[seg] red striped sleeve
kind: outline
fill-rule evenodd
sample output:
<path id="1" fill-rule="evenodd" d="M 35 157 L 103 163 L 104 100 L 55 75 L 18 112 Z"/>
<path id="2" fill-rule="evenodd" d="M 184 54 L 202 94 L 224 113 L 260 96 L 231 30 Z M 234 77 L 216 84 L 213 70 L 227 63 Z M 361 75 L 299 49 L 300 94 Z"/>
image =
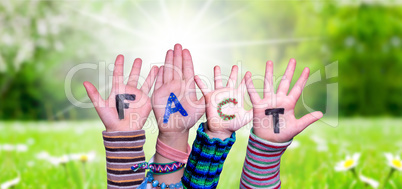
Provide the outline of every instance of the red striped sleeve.
<path id="1" fill-rule="evenodd" d="M 243 168 L 243 172 L 241 177 L 240 188 L 247 189 L 259 189 L 257 188 L 272 189 L 279 188 L 281 187 L 280 174 L 280 159 L 282 155 L 290 144 L 292 140 L 282 143 L 276 143 L 268 141 L 258 137 L 251 131 L 247 148 L 247 153 Z"/>

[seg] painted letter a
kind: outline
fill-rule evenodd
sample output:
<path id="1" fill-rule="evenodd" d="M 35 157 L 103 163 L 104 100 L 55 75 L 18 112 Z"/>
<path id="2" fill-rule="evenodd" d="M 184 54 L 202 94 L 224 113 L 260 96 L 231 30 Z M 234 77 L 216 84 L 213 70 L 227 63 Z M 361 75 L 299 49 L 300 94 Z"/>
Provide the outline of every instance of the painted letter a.
<path id="1" fill-rule="evenodd" d="M 185 110 L 182 106 L 177 98 L 174 93 L 171 93 L 168 99 L 167 104 L 165 109 L 164 120 L 163 118 L 163 123 L 168 123 L 169 118 L 171 114 L 178 112 L 180 112 L 182 116 L 188 116 L 187 112 Z M 174 103 L 175 107 L 172 108 L 172 104 Z"/>

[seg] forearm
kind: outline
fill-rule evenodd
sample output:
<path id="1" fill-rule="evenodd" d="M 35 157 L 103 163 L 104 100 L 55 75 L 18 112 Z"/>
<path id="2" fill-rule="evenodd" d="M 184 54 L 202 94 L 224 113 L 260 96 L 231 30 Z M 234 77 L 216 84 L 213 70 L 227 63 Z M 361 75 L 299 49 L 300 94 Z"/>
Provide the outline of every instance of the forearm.
<path id="1" fill-rule="evenodd" d="M 222 171 L 223 165 L 226 158 L 231 148 L 235 141 L 235 132 L 230 137 L 223 140 L 216 138 L 211 139 L 205 132 L 204 127 L 205 124 L 203 122 L 198 129 L 196 138 L 193 144 L 193 147 L 183 176 L 182 181 L 184 188 L 190 188 L 194 189 L 201 188 L 216 188 L 218 184 L 219 178 Z"/>
<path id="2" fill-rule="evenodd" d="M 292 140 L 282 143 L 276 143 L 265 140 L 255 135 L 252 130 L 250 134 L 249 141 L 247 148 L 246 156 L 241 177 L 240 188 L 281 188 L 280 173 L 280 159 L 282 155 L 285 151 L 287 147 L 291 144 Z"/>
<path id="3" fill-rule="evenodd" d="M 188 137 L 189 133 L 190 132 L 187 131 L 180 133 L 159 133 L 158 138 L 158 139 L 169 147 L 184 153 L 189 153 L 187 152 L 188 144 Z M 180 170 L 173 173 L 161 175 L 154 175 L 154 178 L 160 182 L 166 183 L 167 184 L 171 184 L 180 182 L 184 172 L 184 168 Z M 157 150 L 154 157 L 154 162 L 157 163 L 169 163 L 175 161 L 166 157 L 165 157 Z"/>
<path id="4" fill-rule="evenodd" d="M 145 158 L 143 148 L 145 141 L 145 130 L 138 130 L 136 131 L 123 131 L 109 132 L 103 131 L 103 135 L 104 143 L 106 154 L 107 178 L 107 182 L 108 188 L 136 188 L 142 183 L 145 176 L 145 170 L 141 169 L 135 172 L 131 170 L 131 166 L 141 163 L 145 162 Z"/>

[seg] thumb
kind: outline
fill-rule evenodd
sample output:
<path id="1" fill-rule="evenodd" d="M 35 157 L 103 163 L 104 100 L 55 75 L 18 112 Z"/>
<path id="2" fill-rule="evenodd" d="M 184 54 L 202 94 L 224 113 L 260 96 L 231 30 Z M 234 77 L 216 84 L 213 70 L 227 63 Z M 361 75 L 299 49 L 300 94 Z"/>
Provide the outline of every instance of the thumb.
<path id="1" fill-rule="evenodd" d="M 299 124 L 298 125 L 298 133 L 299 133 L 305 129 L 307 127 L 318 120 L 323 117 L 323 113 L 321 111 L 317 111 L 308 114 L 304 116 L 298 120 Z"/>
<path id="2" fill-rule="evenodd" d="M 197 116 L 198 119 L 202 117 L 202 116 L 205 112 L 206 105 L 205 104 L 205 100 L 204 96 L 202 97 L 197 101 L 196 100 L 195 107 L 196 105 L 195 110 L 195 112 Z"/>
<path id="3" fill-rule="evenodd" d="M 251 109 L 249 110 L 244 112 L 242 119 L 242 126 L 239 128 L 243 127 L 252 121 L 253 117 L 253 109 Z"/>
<path id="4" fill-rule="evenodd" d="M 83 84 L 87 92 L 88 96 L 96 108 L 97 107 L 104 107 L 104 100 L 103 100 L 95 86 L 91 83 L 87 81 L 86 80 Z"/>

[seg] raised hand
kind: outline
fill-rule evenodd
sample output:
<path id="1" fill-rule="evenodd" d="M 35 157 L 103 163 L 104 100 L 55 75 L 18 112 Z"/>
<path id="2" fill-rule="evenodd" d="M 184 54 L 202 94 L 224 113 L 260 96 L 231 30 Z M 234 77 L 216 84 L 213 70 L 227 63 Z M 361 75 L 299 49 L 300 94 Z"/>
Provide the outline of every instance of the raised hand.
<path id="1" fill-rule="evenodd" d="M 297 120 L 294 115 L 294 108 L 302 92 L 309 75 L 309 69 L 306 67 L 303 71 L 300 77 L 288 95 L 287 95 L 297 62 L 292 58 L 289 63 L 276 93 L 274 92 L 273 81 L 273 65 L 272 61 L 268 61 L 266 64 L 265 78 L 264 83 L 263 98 L 261 99 L 254 87 L 250 72 L 247 72 L 245 76 L 248 91 L 253 107 L 254 118 L 253 119 L 253 129 L 255 134 L 259 137 L 272 142 L 284 142 L 288 141 L 302 131 L 308 126 L 318 120 L 323 116 L 322 112 L 318 111 L 308 114 Z M 268 109 L 273 109 L 275 108 L 284 108 L 284 114 L 279 114 L 280 132 L 278 133 L 274 133 L 272 115 L 266 115 L 265 111 Z"/>
<path id="2" fill-rule="evenodd" d="M 160 135 L 168 135 L 176 137 L 179 134 L 188 133 L 188 131 L 198 120 L 204 113 L 204 99 L 197 100 L 194 81 L 194 71 L 193 64 L 190 52 L 187 49 L 183 50 L 181 44 L 175 44 L 174 51 L 170 50 L 166 53 L 165 64 L 158 72 L 158 77 L 155 84 L 155 88 L 152 97 L 152 103 L 155 116 L 157 120 Z"/>
<path id="3" fill-rule="evenodd" d="M 160 68 L 152 97 L 152 105 L 157 122 L 159 131 L 158 140 L 175 150 L 187 153 L 189 129 L 195 125 L 195 124 L 204 113 L 205 110 L 204 99 L 197 100 L 194 79 L 194 71 L 192 59 L 190 53 L 186 48 L 184 51 L 179 43 L 174 46 L 174 51 L 168 50 L 165 60 L 165 65 Z M 162 175 L 154 175 L 154 178 L 160 182 L 169 183 L 176 183 L 180 181 L 184 171 L 183 169 L 173 173 Z M 169 163 L 173 160 L 163 156 L 162 156 L 158 150 L 157 150 L 154 157 L 154 162 L 159 163 Z"/>
<path id="4" fill-rule="evenodd" d="M 99 93 L 92 83 L 86 81 L 84 83 L 87 93 L 93 104 L 98 114 L 105 126 L 107 131 L 120 131 L 141 130 L 151 110 L 151 101 L 148 94 L 155 80 L 158 70 L 157 66 L 152 67 L 144 83 L 140 89 L 137 88 L 138 81 L 142 63 L 141 59 L 135 59 L 127 84 L 124 84 L 124 59 L 123 55 L 118 55 L 116 59 L 114 68 L 112 89 L 109 97 L 105 100 L 101 97 Z"/>
<path id="5" fill-rule="evenodd" d="M 215 90 L 211 91 L 207 87 L 197 75 L 194 79 L 201 90 L 204 96 L 206 104 L 207 127 L 204 131 L 212 138 L 217 138 L 224 139 L 230 137 L 232 133 L 244 126 L 252 120 L 252 110 L 248 111 L 244 109 L 244 96 L 246 89 L 244 78 L 237 89 L 235 87 L 237 79 L 238 70 L 238 66 L 233 66 L 226 87 L 223 87 L 221 76 L 221 71 L 218 65 L 214 69 Z"/>

